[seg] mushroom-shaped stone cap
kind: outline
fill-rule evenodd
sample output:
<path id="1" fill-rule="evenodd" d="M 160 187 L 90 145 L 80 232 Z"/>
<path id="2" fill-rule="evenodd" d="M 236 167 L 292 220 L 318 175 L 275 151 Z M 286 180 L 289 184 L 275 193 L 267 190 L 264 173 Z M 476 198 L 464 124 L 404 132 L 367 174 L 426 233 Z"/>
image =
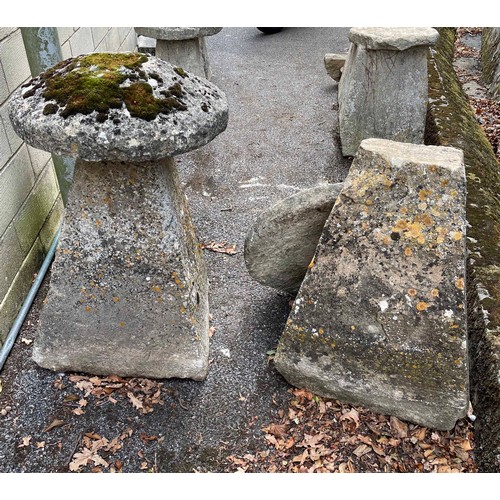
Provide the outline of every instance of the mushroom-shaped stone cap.
<path id="1" fill-rule="evenodd" d="M 201 147 L 209 142 L 226 128 L 228 119 L 228 105 L 224 94 L 210 82 L 154 57 L 137 53 L 95 53 L 65 60 L 22 86 L 10 99 L 9 113 L 14 129 L 21 138 L 34 147 L 68 157 L 76 157 L 90 161 L 149 161 L 176 155 Z"/>
<path id="2" fill-rule="evenodd" d="M 433 28 L 425 27 L 421 28 L 391 27 L 383 28 L 371 27 L 353 27 L 349 33 L 349 40 L 353 43 L 363 46 L 368 49 L 375 50 L 395 50 L 402 51 L 412 47 L 422 45 L 427 46 L 431 46 L 435 44 L 439 36 L 438 31 Z"/>
<path id="3" fill-rule="evenodd" d="M 214 35 L 218 33 L 222 30 L 222 27 L 134 27 L 136 33 L 144 36 L 161 40 L 182 40 Z"/>

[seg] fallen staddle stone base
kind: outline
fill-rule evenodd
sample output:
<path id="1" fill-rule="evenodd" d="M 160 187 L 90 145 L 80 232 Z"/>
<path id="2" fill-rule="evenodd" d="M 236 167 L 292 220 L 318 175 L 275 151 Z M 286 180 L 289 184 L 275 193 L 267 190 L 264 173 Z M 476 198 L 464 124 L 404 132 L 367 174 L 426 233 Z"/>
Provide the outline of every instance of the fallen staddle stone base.
<path id="1" fill-rule="evenodd" d="M 314 263 L 308 270 L 293 306 L 275 356 L 276 368 L 292 385 L 305 388 L 320 395 L 359 405 L 431 428 L 450 430 L 458 419 L 465 416 L 468 405 L 468 365 L 465 292 L 465 172 L 462 152 L 456 148 L 415 145 L 379 139 L 367 139 L 362 142 L 320 239 Z"/>
<path id="2" fill-rule="evenodd" d="M 71 370 L 103 375 L 142 376 L 161 378 L 174 377 L 204 379 L 208 369 L 208 298 L 205 266 L 194 232 L 186 200 L 180 185 L 174 160 L 169 159 L 148 163 L 100 162 L 77 161 L 72 191 L 65 215 L 61 237 L 53 265 L 47 302 L 42 309 L 38 334 L 33 357 L 40 366 L 58 371 Z"/>

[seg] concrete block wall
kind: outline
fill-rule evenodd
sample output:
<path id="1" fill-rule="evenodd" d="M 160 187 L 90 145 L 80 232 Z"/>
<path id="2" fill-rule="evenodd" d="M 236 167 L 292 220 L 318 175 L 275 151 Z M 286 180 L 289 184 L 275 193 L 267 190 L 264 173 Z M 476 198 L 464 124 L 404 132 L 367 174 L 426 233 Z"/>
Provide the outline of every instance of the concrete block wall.
<path id="1" fill-rule="evenodd" d="M 7 102 L 10 95 L 33 76 L 30 71 L 30 54 L 24 44 L 21 28 L 11 27 L 0 27 L 0 346 L 4 342 L 51 244 L 62 219 L 64 206 L 54 162 L 50 153 L 33 148 L 22 141 L 13 130 L 7 112 Z M 72 28 L 59 27 L 57 31 L 62 59 L 90 52 L 120 52 L 136 50 L 136 36 L 133 28 L 92 28 L 88 27 Z"/>

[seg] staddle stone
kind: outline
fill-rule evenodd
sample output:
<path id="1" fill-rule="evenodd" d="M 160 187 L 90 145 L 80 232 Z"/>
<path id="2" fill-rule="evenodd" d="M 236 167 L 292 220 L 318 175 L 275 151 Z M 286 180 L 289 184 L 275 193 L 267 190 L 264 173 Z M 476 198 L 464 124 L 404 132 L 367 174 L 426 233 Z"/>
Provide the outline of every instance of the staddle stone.
<path id="1" fill-rule="evenodd" d="M 315 187 L 301 191 L 280 201 L 261 213 L 247 234 L 244 249 L 245 264 L 250 275 L 260 283 L 290 293 L 296 293 L 299 288 L 314 254 L 325 223 L 340 192 L 342 184 L 321 184 Z"/>
<path id="2" fill-rule="evenodd" d="M 210 82 L 148 54 L 130 53 L 95 53 L 65 60 L 22 86 L 10 99 L 9 115 L 17 134 L 34 147 L 61 155 L 91 161 L 107 160 L 142 161 L 161 159 L 194 150 L 208 143 L 226 128 L 228 120 L 228 105 L 224 93 Z"/>
<path id="3" fill-rule="evenodd" d="M 69 196 L 60 238 L 53 265 L 47 300 L 42 312 L 32 357 L 41 366 L 59 371 L 67 370 L 106 375 L 191 378 L 201 380 L 206 377 L 208 366 L 208 285 L 205 267 L 173 156 L 203 146 L 225 129 L 228 117 L 227 102 L 223 93 L 210 83 L 156 58 L 136 53 L 96 53 L 64 61 L 29 82 L 14 95 L 9 105 L 9 112 L 16 132 L 32 146 L 77 158 L 72 190 Z"/>
<path id="4" fill-rule="evenodd" d="M 212 78 L 211 77 L 210 65 L 205 41 L 205 37 L 217 34 L 223 29 L 220 27 L 136 27 L 135 30 L 137 34 L 157 39 L 155 54 L 156 56 L 188 71 L 208 79 Z"/>
<path id="5" fill-rule="evenodd" d="M 436 42 L 439 35 L 434 28 L 351 28 L 349 36 L 351 43 L 348 55 L 339 84 L 339 125 L 342 153 L 346 156 L 354 156 L 362 140 L 368 138 L 382 138 L 402 142 L 423 144 L 428 95 L 427 56 L 428 47 Z"/>
<path id="6" fill-rule="evenodd" d="M 296 299 L 279 343 L 275 359 L 276 367 L 291 384 L 325 396 L 360 405 L 432 428 L 451 429 L 459 418 L 465 416 L 468 403 L 468 372 L 465 288 L 465 175 L 462 151 L 452 148 L 406 144 L 380 139 L 369 139 L 362 142 L 336 203 L 326 223 L 316 251 L 314 265 L 308 270 Z"/>

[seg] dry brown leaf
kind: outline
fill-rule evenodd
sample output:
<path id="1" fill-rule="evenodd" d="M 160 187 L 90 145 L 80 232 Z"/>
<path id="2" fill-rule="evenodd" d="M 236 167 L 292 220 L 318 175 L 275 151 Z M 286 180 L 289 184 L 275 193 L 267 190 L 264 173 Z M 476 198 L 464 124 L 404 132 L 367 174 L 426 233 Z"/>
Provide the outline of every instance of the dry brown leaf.
<path id="1" fill-rule="evenodd" d="M 77 471 L 81 467 L 87 465 L 93 454 L 89 449 L 83 448 L 82 452 L 78 452 L 74 454 L 73 459 L 69 465 L 69 471 Z"/>
<path id="2" fill-rule="evenodd" d="M 85 412 L 80 408 L 74 408 L 76 409 L 72 410 L 72 413 L 79 416 L 79 415 L 83 415 Z"/>
<path id="3" fill-rule="evenodd" d="M 271 434 L 279 438 L 285 439 L 284 438 L 287 431 L 287 426 L 283 425 L 275 424 L 270 424 L 269 426 L 262 428 L 263 431 L 267 433 Z"/>
<path id="4" fill-rule="evenodd" d="M 372 451 L 372 447 L 365 444 L 362 444 L 356 448 L 352 453 L 358 457 L 361 457 L 366 454 Z"/>
<path id="5" fill-rule="evenodd" d="M 468 439 L 466 439 L 459 441 L 457 444 L 461 449 L 465 451 L 469 451 L 473 449 L 473 447 Z"/>
<path id="6" fill-rule="evenodd" d="M 298 446 L 302 446 L 300 447 L 307 446 L 313 448 L 317 446 L 320 441 L 326 437 L 327 436 L 323 433 L 319 433 L 315 435 L 309 435 L 305 434 L 304 439 Z"/>
<path id="7" fill-rule="evenodd" d="M 86 399 L 80 399 L 78 402 L 78 403 L 80 407 L 84 407 L 87 406 L 88 402 Z"/>
<path id="8" fill-rule="evenodd" d="M 26 447 L 29 446 L 30 442 L 32 438 L 31 436 L 26 436 L 22 438 L 22 442 L 19 446 L 18 444 L 18 448 Z"/>
<path id="9" fill-rule="evenodd" d="M 134 408 L 143 410 L 144 409 L 143 402 L 136 397 L 132 392 L 127 392 L 127 396 L 130 400 L 131 401 Z"/>
<path id="10" fill-rule="evenodd" d="M 64 423 L 64 421 L 59 419 L 54 419 L 47 427 L 42 430 L 44 433 L 49 431 L 55 428 L 62 426 Z"/>
<path id="11" fill-rule="evenodd" d="M 355 408 L 352 408 L 351 410 L 345 413 L 340 416 L 339 421 L 340 421 L 347 419 L 353 421 L 356 425 L 357 428 L 359 425 L 359 414 Z"/>
<path id="12" fill-rule="evenodd" d="M 26 345 L 30 345 L 33 341 L 34 340 L 23 338 L 22 337 L 21 342 L 24 343 Z"/>
<path id="13" fill-rule="evenodd" d="M 46 443 L 44 442 L 46 441 L 42 441 L 40 442 L 36 442 L 36 448 L 44 448 Z"/>
<path id="14" fill-rule="evenodd" d="M 218 242 L 212 241 L 208 243 L 200 245 L 203 250 L 209 250 L 214 252 L 227 254 L 232 255 L 238 253 L 236 249 L 236 244 L 228 245 L 226 241 Z"/>
<path id="15" fill-rule="evenodd" d="M 213 334 L 214 336 L 216 330 L 215 327 L 211 326 L 209 329 L 208 333 L 209 337 L 209 338 L 213 337 Z"/>
<path id="16" fill-rule="evenodd" d="M 148 468 L 148 464 L 147 461 L 143 461 L 142 463 L 141 461 L 140 468 L 142 470 L 146 470 Z"/>
<path id="17" fill-rule="evenodd" d="M 390 419 L 390 423 L 391 431 L 392 429 L 394 435 L 399 438 L 406 438 L 408 435 L 408 425 L 400 420 L 393 416 L 391 416 Z"/>

